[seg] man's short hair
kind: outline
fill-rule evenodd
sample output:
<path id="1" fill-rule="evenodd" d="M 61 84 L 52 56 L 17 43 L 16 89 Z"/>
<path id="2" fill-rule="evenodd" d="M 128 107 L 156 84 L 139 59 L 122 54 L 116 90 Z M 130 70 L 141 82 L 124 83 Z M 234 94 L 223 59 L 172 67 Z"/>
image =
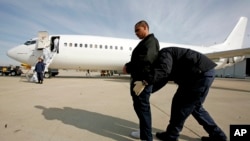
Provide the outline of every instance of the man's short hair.
<path id="1" fill-rule="evenodd" d="M 148 23 L 144 20 L 142 20 L 138 22 L 134 25 L 136 26 L 140 25 L 141 26 L 146 26 L 149 30 L 149 26 Z"/>

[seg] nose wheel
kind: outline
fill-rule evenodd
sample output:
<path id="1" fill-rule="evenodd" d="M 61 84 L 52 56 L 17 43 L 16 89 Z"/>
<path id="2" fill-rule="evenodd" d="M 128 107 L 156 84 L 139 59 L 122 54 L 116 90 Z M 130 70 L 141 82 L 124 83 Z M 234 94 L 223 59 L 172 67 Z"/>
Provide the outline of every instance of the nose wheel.
<path id="1" fill-rule="evenodd" d="M 51 73 L 47 72 L 44 73 L 44 78 L 50 78 L 51 77 Z"/>

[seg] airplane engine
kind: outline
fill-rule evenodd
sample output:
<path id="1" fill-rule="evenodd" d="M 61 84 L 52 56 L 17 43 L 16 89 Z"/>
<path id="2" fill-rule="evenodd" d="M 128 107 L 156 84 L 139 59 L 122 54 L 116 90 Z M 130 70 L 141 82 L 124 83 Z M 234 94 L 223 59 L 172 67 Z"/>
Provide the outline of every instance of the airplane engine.
<path id="1" fill-rule="evenodd" d="M 239 57 L 235 57 L 233 58 L 235 63 L 237 63 L 243 61 L 245 58 L 245 56 L 237 56 Z"/>
<path id="2" fill-rule="evenodd" d="M 235 64 L 236 63 L 240 62 L 244 60 L 245 56 L 236 56 L 238 57 L 225 58 L 218 59 L 220 60 L 217 62 L 216 61 L 217 65 L 215 69 L 219 69 L 231 66 Z"/>
<path id="3" fill-rule="evenodd" d="M 228 58 L 220 58 L 219 61 L 216 61 L 217 67 L 216 65 L 215 69 L 219 69 L 224 68 L 224 67 L 228 62 Z"/>

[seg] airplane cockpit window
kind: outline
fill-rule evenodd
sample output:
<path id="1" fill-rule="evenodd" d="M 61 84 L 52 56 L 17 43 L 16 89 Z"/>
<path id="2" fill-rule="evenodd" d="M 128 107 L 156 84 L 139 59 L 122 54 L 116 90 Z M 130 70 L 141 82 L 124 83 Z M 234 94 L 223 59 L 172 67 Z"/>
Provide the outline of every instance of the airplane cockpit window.
<path id="1" fill-rule="evenodd" d="M 28 45 L 36 44 L 36 40 L 29 40 L 31 41 L 27 41 L 23 44 Z"/>

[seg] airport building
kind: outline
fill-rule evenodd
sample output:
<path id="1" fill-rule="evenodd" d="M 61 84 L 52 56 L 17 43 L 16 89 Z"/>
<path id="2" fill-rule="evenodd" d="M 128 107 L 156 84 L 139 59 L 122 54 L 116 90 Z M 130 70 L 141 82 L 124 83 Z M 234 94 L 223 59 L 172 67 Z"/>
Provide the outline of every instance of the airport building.
<path id="1" fill-rule="evenodd" d="M 250 78 L 250 55 L 246 56 L 245 56 L 244 60 L 234 64 L 227 66 L 227 67 L 216 70 L 216 76 L 219 77 L 223 77 L 240 78 Z"/>

